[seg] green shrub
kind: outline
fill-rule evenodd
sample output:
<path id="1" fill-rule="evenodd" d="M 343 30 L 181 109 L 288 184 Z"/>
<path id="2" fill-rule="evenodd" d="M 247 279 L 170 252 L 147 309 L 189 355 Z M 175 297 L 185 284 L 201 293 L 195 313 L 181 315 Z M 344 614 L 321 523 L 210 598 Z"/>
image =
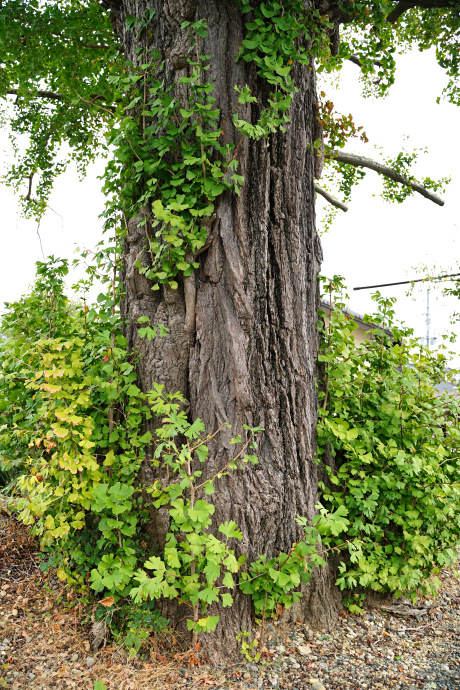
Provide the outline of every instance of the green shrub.
<path id="1" fill-rule="evenodd" d="M 63 294 L 67 263 L 53 260 L 38 265 L 38 278 L 30 294 L 20 302 L 9 305 L 3 321 L 4 340 L 0 353 L 1 428 L 0 453 L 2 468 L 17 468 L 18 517 L 39 536 L 43 552 L 41 569 L 57 568 L 57 575 L 75 586 L 83 594 L 90 587 L 100 600 L 100 613 L 135 652 L 142 646 L 150 631 L 166 624 L 152 608 L 156 599 L 178 599 L 190 608 L 189 630 L 195 635 L 215 629 L 220 616 L 207 616 L 208 605 L 218 602 L 224 607 L 233 605 L 232 591 L 238 586 L 253 599 L 257 617 L 272 616 L 301 598 L 300 585 L 311 577 L 312 566 L 324 563 L 318 551 L 317 517 L 312 525 L 303 517 L 296 518 L 304 533 L 288 552 L 269 559 L 263 556 L 248 565 L 244 555 L 236 556 L 232 545 L 243 537 L 234 521 L 213 526 L 214 505 L 207 498 L 214 493 L 219 479 L 227 473 L 257 463 L 255 434 L 262 430 L 247 427 L 233 440 L 235 455 L 212 475 L 203 471 L 208 457 L 208 442 L 222 430 L 207 434 L 201 420 L 190 421 L 183 409 L 185 400 L 180 393 L 166 393 L 158 383 L 146 394 L 136 386 L 136 366 L 140 353 L 127 351 L 116 306 L 117 290 L 98 298 L 99 308 L 71 302 Z M 147 503 L 169 511 L 169 526 L 164 545 L 147 543 L 144 530 L 149 514 Z M 147 456 L 161 479 L 140 490 L 138 474 Z M 165 333 L 163 327 L 149 324 L 147 317 L 140 317 L 138 333 L 143 341 Z M 333 529 L 341 511 L 327 518 Z"/>
<path id="2" fill-rule="evenodd" d="M 370 339 L 360 346 L 353 341 L 354 321 L 342 311 L 342 303 L 332 304 L 330 320 L 323 327 L 320 359 L 324 367 L 324 388 L 319 393 L 318 458 L 323 462 L 328 478 L 321 486 L 323 503 L 332 509 L 343 508 L 347 517 L 348 558 L 341 564 L 338 583 L 342 589 L 365 588 L 415 596 L 417 592 L 435 591 L 438 580 L 430 577 L 456 560 L 460 529 L 460 458 L 459 403 L 456 395 L 440 394 L 435 386 L 446 379 L 447 357 L 421 347 L 409 329 L 394 325 L 394 299 L 385 299 L 376 292 L 377 313 L 364 319 L 376 325 L 369 333 Z M 323 533 L 323 543 L 333 546 L 344 540 L 327 532 Z M 342 287 L 338 280 L 328 286 L 331 291 Z"/>

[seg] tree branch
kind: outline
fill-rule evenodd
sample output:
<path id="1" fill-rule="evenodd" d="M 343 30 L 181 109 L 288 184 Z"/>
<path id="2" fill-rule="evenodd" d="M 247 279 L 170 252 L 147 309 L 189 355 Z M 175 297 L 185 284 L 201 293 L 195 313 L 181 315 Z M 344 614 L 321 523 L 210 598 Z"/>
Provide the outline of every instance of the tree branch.
<path id="1" fill-rule="evenodd" d="M 401 0 L 386 18 L 386 22 L 395 23 L 404 12 L 415 7 L 423 9 L 454 9 L 454 3 L 450 0 L 412 0 L 414 1 Z"/>
<path id="2" fill-rule="evenodd" d="M 314 187 L 316 192 L 325 198 L 329 203 L 345 212 L 348 212 L 348 207 L 330 194 L 327 191 L 315 184 Z"/>
<path id="3" fill-rule="evenodd" d="M 114 9 L 117 10 L 121 7 L 122 0 L 100 0 L 100 3 L 105 9 L 112 10 Z"/>
<path id="4" fill-rule="evenodd" d="M 53 100 L 64 100 L 64 96 L 62 94 L 46 91 L 37 90 L 33 92 L 33 95 L 38 97 L 45 98 Z M 21 96 L 23 92 L 19 92 L 18 89 L 13 89 L 6 92 L 6 95 L 12 95 Z"/>
<path id="5" fill-rule="evenodd" d="M 387 15 L 386 21 L 392 23 L 396 22 L 403 13 L 414 6 L 412 3 L 403 1 L 398 3 L 396 7 L 392 10 L 388 16 Z"/>
<path id="6" fill-rule="evenodd" d="M 28 177 L 29 182 L 28 191 L 28 192 L 25 198 L 25 201 L 31 201 L 32 185 L 34 175 L 33 171 Z"/>
<path id="7" fill-rule="evenodd" d="M 332 160 L 358 167 L 363 167 L 368 168 L 391 179 L 396 182 L 409 187 L 414 191 L 420 194 L 434 203 L 440 206 L 444 206 L 444 201 L 439 197 L 419 183 L 412 181 L 391 168 L 385 165 L 368 158 L 340 151 L 334 151 L 326 156 Z"/>
<path id="8" fill-rule="evenodd" d="M 75 91 L 80 100 L 89 105 L 94 106 L 111 113 L 115 112 L 115 106 L 110 104 L 105 107 L 97 105 L 96 101 L 106 101 L 105 97 L 98 95 L 94 95 L 90 96 L 91 100 L 84 99 Z M 65 95 L 48 91 L 38 90 L 32 92 L 28 92 L 27 95 L 53 100 L 57 100 L 61 101 L 65 100 Z M 15 95 L 19 97 L 25 93 L 24 91 L 19 92 L 18 89 L 13 89 L 6 92 L 6 95 Z"/>
<path id="9" fill-rule="evenodd" d="M 347 59 L 350 61 L 360 67 L 362 67 L 362 64 L 358 56 L 354 54 L 353 54 Z M 376 60 L 372 62 L 377 66 L 382 68 L 382 63 L 378 60 Z"/>
<path id="10" fill-rule="evenodd" d="M 456 0 L 401 0 L 389 14 L 386 21 L 393 23 L 407 10 L 415 7 L 423 9 L 454 9 Z M 335 24 L 346 24 L 354 21 L 354 15 L 350 12 L 345 12 L 341 0 L 316 0 L 315 4 L 321 14 L 328 15 L 329 21 Z M 113 2 L 117 0 L 110 0 Z"/>

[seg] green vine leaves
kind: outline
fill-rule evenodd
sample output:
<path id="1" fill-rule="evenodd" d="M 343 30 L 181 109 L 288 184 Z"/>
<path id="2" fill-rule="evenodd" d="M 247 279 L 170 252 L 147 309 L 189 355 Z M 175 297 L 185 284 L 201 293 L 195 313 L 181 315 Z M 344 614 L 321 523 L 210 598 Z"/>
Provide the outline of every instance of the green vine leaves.
<path id="1" fill-rule="evenodd" d="M 112 199 L 107 208 L 106 214 L 109 219 L 122 207 L 125 219 L 142 215 L 151 266 L 142 267 L 140 260 L 137 268 L 153 282 L 153 289 L 159 289 L 160 284 L 167 283 L 173 288 L 177 287 L 176 277 L 179 272 L 188 277 L 199 264 L 189 259 L 205 244 L 207 233 L 206 220 L 213 215 L 215 199 L 227 190 L 237 191 L 242 179 L 236 172 L 237 163 L 231 154 L 233 144 L 220 145 L 221 133 L 215 126 L 221 112 L 214 107 L 213 86 L 202 79 L 208 68 L 207 57 L 197 54 L 195 58 L 189 57 L 191 76 L 179 78 L 179 84 L 186 86 L 189 94 L 186 108 L 176 94 L 176 84 L 165 85 L 160 76 L 161 64 L 158 59 L 150 63 L 145 59 L 138 70 L 131 69 L 123 78 L 124 87 L 131 97 L 121 121 L 110 142 L 116 149 L 116 161 L 110 164 L 105 189 Z M 141 126 L 130 114 L 140 104 L 142 111 Z M 197 36 L 204 33 L 203 21 L 191 26 Z M 149 218 L 145 210 L 149 208 Z"/>
<path id="2" fill-rule="evenodd" d="M 163 66 L 160 55 L 150 56 L 139 49 L 139 66 L 127 66 L 122 77 L 112 76 L 111 82 L 126 93 L 124 114 L 109 143 L 116 148 L 116 162 L 109 164 L 106 177 L 105 191 L 111 198 L 106 214 L 108 218 L 119 212 L 120 205 L 126 218 L 141 216 L 152 266 L 137 266 L 151 280 L 154 291 L 167 282 L 173 289 L 178 286 L 176 278 L 179 273 L 189 276 L 198 265 L 193 258 L 206 242 L 209 221 L 214 212 L 216 199 L 226 192 L 238 192 L 244 178 L 237 173 L 239 148 L 246 138 L 265 138 L 282 128 L 289 120 L 289 110 L 295 89 L 290 73 L 295 62 L 309 64 L 312 39 L 306 27 L 313 31 L 314 21 L 304 17 L 302 3 L 295 1 L 290 3 L 290 14 L 278 2 L 262 2 L 254 11 L 255 21 L 246 23 L 247 34 L 237 58 L 256 64 L 259 75 L 274 87 L 256 124 L 240 118 L 238 106 L 257 101 L 247 85 L 235 86 L 235 107 L 226 116 L 216 107 L 212 84 L 206 81 L 210 57 L 199 53 L 199 39 L 208 36 L 204 20 L 183 23 L 181 28 L 190 32 L 189 74 L 168 85 L 162 76 Z M 236 131 L 242 135 L 239 142 L 222 144 L 222 122 L 231 118 Z M 187 103 L 178 94 L 178 86 L 185 86 L 188 92 Z M 130 19 L 129 28 L 139 30 L 140 23 Z M 148 21 L 143 21 L 142 30 L 148 32 Z M 132 117 L 133 109 L 142 115 L 136 119 Z"/>

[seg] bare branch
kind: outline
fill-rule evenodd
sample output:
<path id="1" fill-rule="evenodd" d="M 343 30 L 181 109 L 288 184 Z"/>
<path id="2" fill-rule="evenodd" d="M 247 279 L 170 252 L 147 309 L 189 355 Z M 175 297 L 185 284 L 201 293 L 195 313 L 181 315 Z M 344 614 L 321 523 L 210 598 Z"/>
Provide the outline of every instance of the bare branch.
<path id="1" fill-rule="evenodd" d="M 414 191 L 420 194 L 434 203 L 440 206 L 444 206 L 444 201 L 432 192 L 427 189 L 422 185 L 407 178 L 388 166 L 385 165 L 368 158 L 340 151 L 335 151 L 330 153 L 327 157 L 332 160 L 336 160 L 339 162 L 349 164 L 356 167 L 363 167 L 368 168 L 391 179 L 396 182 L 409 187 Z"/>
<path id="2" fill-rule="evenodd" d="M 325 198 L 329 203 L 345 212 L 348 212 L 348 207 L 330 194 L 327 191 L 315 184 L 314 187 L 316 192 Z"/>

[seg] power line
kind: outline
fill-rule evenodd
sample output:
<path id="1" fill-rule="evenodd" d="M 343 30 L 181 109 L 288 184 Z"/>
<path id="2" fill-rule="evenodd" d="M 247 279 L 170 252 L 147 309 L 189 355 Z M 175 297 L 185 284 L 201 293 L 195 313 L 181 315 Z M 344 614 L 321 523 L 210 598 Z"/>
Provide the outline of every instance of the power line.
<path id="1" fill-rule="evenodd" d="M 451 278 L 460 276 L 460 273 L 456 273 L 454 274 L 448 274 L 432 277 L 429 276 L 424 278 L 383 284 L 365 286 L 355 287 L 352 289 L 355 291 L 359 290 L 379 288 L 383 287 L 392 286 L 403 285 L 421 282 L 425 282 L 431 280 L 440 280 L 446 278 Z"/>

